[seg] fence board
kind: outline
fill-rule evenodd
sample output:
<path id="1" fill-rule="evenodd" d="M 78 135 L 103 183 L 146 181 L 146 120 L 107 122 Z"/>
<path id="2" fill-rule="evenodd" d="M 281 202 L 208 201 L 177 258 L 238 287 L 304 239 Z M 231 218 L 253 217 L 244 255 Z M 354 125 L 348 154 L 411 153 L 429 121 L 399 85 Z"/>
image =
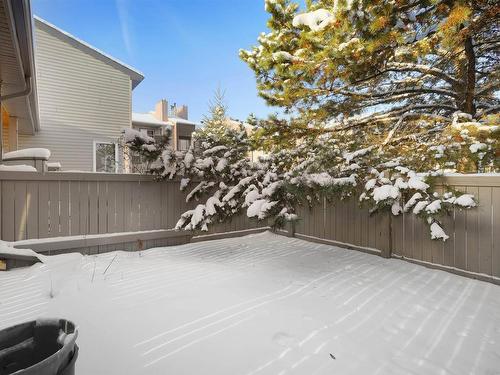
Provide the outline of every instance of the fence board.
<path id="1" fill-rule="evenodd" d="M 68 236 L 70 233 L 69 227 L 70 217 L 69 207 L 70 203 L 70 181 L 60 181 L 60 192 L 59 196 L 60 202 L 60 206 L 59 223 L 60 221 L 59 230 L 60 228 L 59 235 L 62 236 Z"/>
<path id="2" fill-rule="evenodd" d="M 334 202 L 335 223 L 336 225 L 335 229 L 336 237 L 337 241 L 344 242 L 344 231 L 345 217 L 343 207 L 343 202 L 341 201 L 336 201 L 338 202 Z"/>
<path id="3" fill-rule="evenodd" d="M 354 229 L 355 231 L 355 212 L 357 211 L 354 207 L 353 203 L 353 199 L 347 199 L 345 203 L 346 203 L 346 220 L 347 222 L 345 236 L 346 240 L 345 242 L 353 244 L 356 244 Z"/>
<path id="4" fill-rule="evenodd" d="M 153 196 L 154 200 L 153 204 L 155 212 L 154 219 L 154 229 L 162 229 L 161 216 L 162 218 L 161 205 L 156 202 L 161 202 L 161 197 L 162 193 L 161 184 L 154 182 L 153 185 Z"/>
<path id="5" fill-rule="evenodd" d="M 454 267 L 456 262 L 455 259 L 456 230 L 454 216 L 454 211 L 449 215 L 445 215 L 441 220 L 444 228 L 450 238 L 444 242 L 443 247 L 443 265 L 450 267 Z"/>
<path id="6" fill-rule="evenodd" d="M 323 198 L 322 201 L 320 205 L 316 206 L 316 213 L 315 217 L 316 217 L 314 228 L 314 232 L 313 232 L 315 237 L 324 238 L 325 231 L 324 230 L 324 224 L 325 218 L 324 218 L 326 206 L 325 208 L 325 201 Z"/>
<path id="7" fill-rule="evenodd" d="M 333 207 L 330 202 L 327 201 L 325 205 L 325 239 L 333 239 L 335 235 L 334 229 L 335 221 L 334 223 Z"/>
<path id="8" fill-rule="evenodd" d="M 107 182 L 103 181 L 98 183 L 98 200 L 97 198 L 98 206 L 98 233 L 102 234 L 104 233 L 108 233 L 108 199 Z"/>
<path id="9" fill-rule="evenodd" d="M 166 217 L 166 222 L 167 228 L 173 228 L 175 225 L 174 221 L 173 204 L 175 198 L 175 194 L 173 194 L 174 185 L 172 184 L 167 184 L 165 185 L 165 189 L 166 197 L 164 198 L 165 204 L 165 212 L 164 216 Z"/>
<path id="10" fill-rule="evenodd" d="M 492 187 L 478 187 L 479 191 L 478 195 L 479 205 L 477 211 L 479 219 L 478 238 L 479 273 L 492 274 L 492 234 L 493 230 L 492 221 Z"/>
<path id="11" fill-rule="evenodd" d="M 391 221 L 392 228 L 391 232 L 392 238 L 392 251 L 399 255 L 403 255 L 402 247 L 403 245 L 403 215 L 399 213 L 399 216 L 391 216 L 392 223 Z"/>
<path id="12" fill-rule="evenodd" d="M 115 228 L 117 232 L 124 232 L 124 222 L 125 216 L 124 209 L 125 201 L 124 192 L 124 188 L 123 184 L 116 182 L 110 182 L 110 186 L 111 186 L 115 193 L 115 213 L 116 217 L 115 222 Z"/>
<path id="13" fill-rule="evenodd" d="M 123 187 L 123 230 L 124 232 L 131 231 L 132 209 L 131 203 L 132 201 L 132 185 L 130 184 L 125 184 Z"/>
<path id="14" fill-rule="evenodd" d="M 305 233 L 304 230 L 304 221 L 305 213 L 304 208 L 303 206 L 299 206 L 297 209 L 298 220 L 295 226 L 295 229 L 297 233 Z M 333 209 L 330 205 L 330 209 L 333 210 Z"/>
<path id="15" fill-rule="evenodd" d="M 107 228 L 108 232 L 118 232 L 116 216 L 117 199 L 115 182 L 108 182 L 107 187 Z"/>
<path id="16" fill-rule="evenodd" d="M 49 223 L 49 237 L 55 237 L 59 236 L 59 224 L 60 224 L 59 220 L 60 216 L 59 197 L 59 181 L 50 181 L 49 184 L 49 218 L 50 216 Z"/>
<path id="17" fill-rule="evenodd" d="M 27 211 L 27 219 L 26 238 L 36 238 L 39 236 L 38 229 L 38 208 L 39 206 L 38 185 L 36 182 L 28 181 L 26 187 L 27 193 L 26 197 Z M 1 214 L 1 208 L 0 211 Z"/>
<path id="18" fill-rule="evenodd" d="M 16 241 L 25 239 L 26 233 L 27 216 L 26 203 L 26 182 L 20 181 L 15 183 L 14 188 L 15 191 L 14 196 L 14 222 L 15 230 L 14 237 Z"/>
<path id="19" fill-rule="evenodd" d="M 89 204 L 89 209 L 88 213 L 89 221 L 89 225 L 88 234 L 97 234 L 99 230 L 99 226 L 98 195 L 98 181 L 90 181 L 89 184 L 88 196 Z"/>
<path id="20" fill-rule="evenodd" d="M 373 248 L 377 248 L 377 219 L 376 215 L 370 215 L 368 219 L 368 225 L 369 229 L 368 238 L 368 247 Z"/>
<path id="21" fill-rule="evenodd" d="M 49 186 L 47 181 L 41 181 L 38 186 L 39 205 L 38 210 L 38 232 L 39 238 L 45 238 L 49 236 Z"/>
<path id="22" fill-rule="evenodd" d="M 131 209 L 131 214 L 128 231 L 136 231 L 140 230 L 141 214 L 141 210 L 140 212 L 142 202 L 141 201 L 141 186 L 140 182 L 132 185 L 131 190 L 131 204 L 130 211 Z"/>
<path id="23" fill-rule="evenodd" d="M 492 239 L 492 275 L 496 277 L 500 277 L 500 230 L 497 228 L 500 228 L 500 188 L 492 188 Z"/>
<path id="24" fill-rule="evenodd" d="M 141 230 L 145 230 L 145 228 L 151 228 L 151 206 L 150 202 L 151 196 L 151 187 L 150 183 L 146 182 L 141 185 L 140 191 L 140 197 L 141 201 L 140 212 L 140 226 Z"/>
<path id="25" fill-rule="evenodd" d="M 479 217 L 478 210 L 474 209 L 475 210 L 467 210 L 466 213 L 466 229 L 467 227 L 466 238 L 467 270 L 473 272 L 479 272 L 479 251 L 478 247 L 479 243 Z M 477 187 L 467 187 L 467 193 L 472 194 L 477 197 L 479 190 Z"/>
<path id="26" fill-rule="evenodd" d="M 79 211 L 80 235 L 90 234 L 90 202 L 89 193 L 90 189 L 89 182 L 85 181 L 80 181 L 79 190 Z"/>
<path id="27" fill-rule="evenodd" d="M 166 204 L 167 206 L 166 197 L 166 188 L 167 184 L 161 183 L 163 184 L 159 184 L 160 188 L 160 209 L 161 213 L 166 213 Z M 167 215 L 164 214 L 160 216 L 160 224 L 161 228 L 167 228 Z"/>
<path id="28" fill-rule="evenodd" d="M 78 235 L 82 234 L 80 228 L 80 181 L 70 181 L 70 208 L 69 206 L 70 218 L 69 229 L 70 235 Z"/>
<path id="29" fill-rule="evenodd" d="M 408 212 L 403 212 L 403 233 L 404 243 L 402 244 L 403 250 L 403 256 L 408 258 L 412 258 L 413 254 L 413 223 L 411 218 L 412 214 Z"/>
<path id="30" fill-rule="evenodd" d="M 368 227 L 368 218 L 369 214 L 367 209 L 363 207 L 359 209 L 359 210 L 361 214 L 360 217 L 361 224 L 360 231 L 361 231 L 360 236 L 360 246 L 367 247 L 369 247 L 368 240 L 369 236 L 368 235 L 369 228 Z"/>

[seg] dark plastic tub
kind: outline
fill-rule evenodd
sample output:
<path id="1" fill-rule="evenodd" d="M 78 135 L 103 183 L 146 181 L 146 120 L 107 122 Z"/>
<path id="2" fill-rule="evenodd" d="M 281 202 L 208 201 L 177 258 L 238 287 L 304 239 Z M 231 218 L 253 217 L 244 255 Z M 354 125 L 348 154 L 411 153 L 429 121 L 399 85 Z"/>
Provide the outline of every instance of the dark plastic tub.
<path id="1" fill-rule="evenodd" d="M 0 375 L 75 375 L 75 364 L 78 354 L 78 348 L 75 343 L 77 336 L 77 329 L 72 322 L 62 319 L 44 319 L 20 324 L 0 331 Z"/>

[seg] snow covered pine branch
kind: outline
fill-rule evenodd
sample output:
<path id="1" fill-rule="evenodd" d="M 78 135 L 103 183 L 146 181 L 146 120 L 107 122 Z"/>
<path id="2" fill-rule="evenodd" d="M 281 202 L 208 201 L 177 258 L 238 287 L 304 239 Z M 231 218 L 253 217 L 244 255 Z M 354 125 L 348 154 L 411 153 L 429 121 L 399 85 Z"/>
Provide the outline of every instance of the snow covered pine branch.
<path id="1" fill-rule="evenodd" d="M 394 215 L 407 214 L 417 215 L 428 224 L 432 239 L 447 239 L 440 219 L 452 209 L 468 209 L 477 205 L 474 197 L 444 188 L 445 193 L 438 193 L 434 187 L 434 178 L 447 172 L 475 173 L 500 171 L 499 78 L 498 26 L 496 22 L 500 9 L 489 2 L 426 2 L 403 0 L 394 2 L 349 0 L 345 1 L 318 0 L 307 2 L 305 11 L 293 0 L 265 0 L 265 7 L 270 17 L 267 24 L 269 32 L 259 35 L 256 47 L 240 51 L 240 56 L 255 73 L 259 95 L 270 105 L 280 107 L 289 115 L 285 120 L 274 116 L 258 121 L 258 129 L 250 137 L 244 132 L 225 128 L 225 106 L 219 100 L 202 130 L 196 134 L 196 144 L 186 153 L 163 149 L 151 172 L 164 179 L 179 176 L 188 201 L 197 200 L 196 208 L 183 214 L 177 225 L 177 229 L 206 230 L 211 223 L 227 219 L 244 210 L 249 217 L 270 220 L 272 225 L 281 225 L 287 220 L 297 220 L 296 209 L 302 205 L 313 205 L 324 197 L 331 199 L 357 199 L 374 213 L 385 210 Z M 246 156 L 260 145 L 269 156 L 252 163 Z"/>
<path id="2" fill-rule="evenodd" d="M 372 147 L 349 152 L 342 151 L 331 135 L 324 135 L 315 142 L 301 145 L 292 150 L 282 150 L 252 163 L 247 156 L 249 143 L 245 133 L 227 129 L 225 133 L 225 141 L 221 143 L 220 138 L 205 134 L 195 136 L 196 141 L 187 152 L 173 151 L 167 148 L 163 150 L 158 164 L 150 171 L 161 178 L 170 179 L 180 176 L 180 189 L 186 192 L 186 201 L 199 201 L 195 208 L 184 213 L 176 224 L 176 229 L 193 230 L 207 230 L 210 224 L 226 220 L 243 211 L 251 218 L 270 221 L 272 226 L 282 226 L 286 221 L 299 220 L 295 210 L 302 205 L 315 205 L 323 196 L 331 200 L 357 198 L 361 204 L 368 206 L 372 213 L 385 210 L 396 216 L 404 212 L 416 215 L 428 223 L 432 239 L 448 239 L 441 225 L 440 217 L 454 208 L 465 209 L 476 207 L 474 196 L 449 191 L 439 195 L 426 180 L 433 178 L 433 174 L 417 173 L 402 165 L 400 158 L 381 163 L 378 148 Z"/>

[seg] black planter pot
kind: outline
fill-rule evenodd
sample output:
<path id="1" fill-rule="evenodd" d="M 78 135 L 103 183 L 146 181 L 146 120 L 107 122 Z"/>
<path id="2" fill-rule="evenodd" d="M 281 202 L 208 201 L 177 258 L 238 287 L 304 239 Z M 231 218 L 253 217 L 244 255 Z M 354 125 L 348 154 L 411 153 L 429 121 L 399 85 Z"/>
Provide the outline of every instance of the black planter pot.
<path id="1" fill-rule="evenodd" d="M 78 354 L 78 348 L 76 344 L 77 330 L 72 322 L 62 319 L 41 319 L 10 327 L 0 331 L 0 375 L 75 375 L 75 364 Z"/>

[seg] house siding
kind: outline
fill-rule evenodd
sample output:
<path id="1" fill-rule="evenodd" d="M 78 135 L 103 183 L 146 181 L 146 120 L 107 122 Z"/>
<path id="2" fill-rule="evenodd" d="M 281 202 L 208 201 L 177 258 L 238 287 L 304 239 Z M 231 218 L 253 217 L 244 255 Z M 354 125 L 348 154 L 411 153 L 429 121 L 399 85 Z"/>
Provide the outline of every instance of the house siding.
<path id="1" fill-rule="evenodd" d="M 63 170 L 93 171 L 93 149 L 94 141 L 117 142 L 123 128 L 131 126 L 131 99 L 132 83 L 129 76 L 110 65 L 98 59 L 69 43 L 58 35 L 58 33 L 35 21 L 37 80 L 41 129 L 35 136 L 19 135 L 19 148 L 42 147 L 50 149 L 52 154 L 51 161 L 61 162 Z"/>

